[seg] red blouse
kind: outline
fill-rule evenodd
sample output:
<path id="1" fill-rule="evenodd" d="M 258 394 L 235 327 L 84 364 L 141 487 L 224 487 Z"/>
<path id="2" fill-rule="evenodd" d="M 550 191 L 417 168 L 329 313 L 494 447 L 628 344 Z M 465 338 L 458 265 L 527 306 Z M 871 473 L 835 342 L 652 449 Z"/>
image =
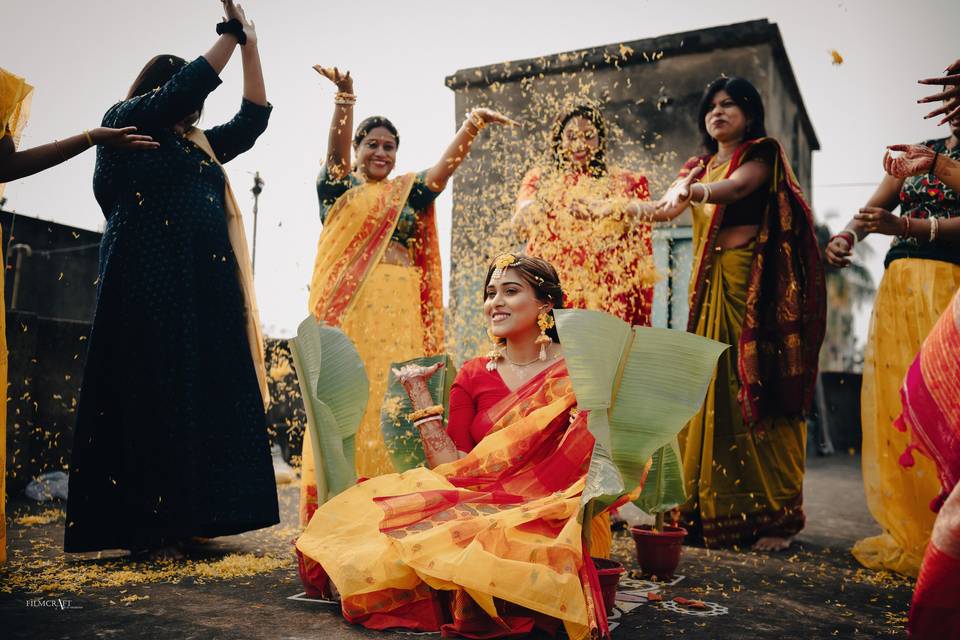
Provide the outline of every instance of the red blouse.
<path id="1" fill-rule="evenodd" d="M 450 407 L 447 431 L 459 451 L 470 452 L 487 433 L 491 424 L 481 417 L 491 408 L 511 393 L 497 371 L 488 371 L 485 366 L 489 360 L 485 357 L 478 357 L 465 362 L 459 371 L 452 386 L 450 396 Z"/>

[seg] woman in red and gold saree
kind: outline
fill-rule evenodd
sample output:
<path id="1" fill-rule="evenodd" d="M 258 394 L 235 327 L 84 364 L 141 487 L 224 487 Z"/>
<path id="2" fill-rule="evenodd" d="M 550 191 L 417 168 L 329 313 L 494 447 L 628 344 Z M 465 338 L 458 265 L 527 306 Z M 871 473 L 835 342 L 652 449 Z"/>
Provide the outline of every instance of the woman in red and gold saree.
<path id="1" fill-rule="evenodd" d="M 679 179 L 660 202 L 674 213 L 678 204 L 690 203 L 693 214 L 694 259 L 687 330 L 732 345 L 721 357 L 703 408 L 680 435 L 689 502 L 681 509 L 693 536 L 709 547 L 752 543 L 757 550 L 785 550 L 805 523 L 802 502 L 806 430 L 804 415 L 811 405 L 817 374 L 817 358 L 825 330 L 826 300 L 823 272 L 809 208 L 779 142 L 765 136 L 762 99 L 751 83 L 739 78 L 720 78 L 709 85 L 700 107 L 699 124 L 708 154 L 687 162 Z"/>
<path id="2" fill-rule="evenodd" d="M 467 153 L 476 135 L 489 123 L 513 123 L 508 118 L 488 109 L 475 109 L 466 120 L 437 164 L 426 171 L 390 179 L 400 139 L 396 127 L 386 118 L 375 116 L 362 121 L 351 139 L 354 98 L 350 74 L 317 66 L 315 70 L 338 86 L 327 154 L 317 185 L 324 228 L 319 239 L 308 306 L 317 321 L 341 328 L 353 341 L 363 361 L 370 384 L 369 401 L 356 436 L 355 465 L 358 476 L 368 477 L 394 471 L 380 428 L 380 406 L 385 393 L 389 364 L 421 356 L 437 354 L 443 350 L 443 314 L 440 258 L 433 203 Z M 305 524 L 317 503 L 312 448 L 306 434 L 302 458 L 301 521 Z"/>
<path id="3" fill-rule="evenodd" d="M 827 245 L 826 256 L 836 267 L 848 264 L 854 243 L 872 233 L 893 237 L 884 261 L 885 271 L 875 299 L 865 351 L 861 397 L 862 467 L 867 504 L 883 533 L 856 541 L 853 554 L 863 566 L 916 576 L 932 530 L 934 515 L 927 506 L 939 491 L 935 467 L 928 458 L 918 457 L 914 466 L 906 469 L 897 462 L 909 438 L 890 427 L 902 410 L 898 390 L 924 340 L 960 286 L 960 190 L 949 187 L 953 163 L 960 159 L 960 117 L 950 121 L 951 135 L 943 139 L 927 141 L 924 146 L 933 152 L 924 160 L 907 164 L 886 162 L 889 171 L 865 205 Z"/>
<path id="4" fill-rule="evenodd" d="M 537 355 L 538 318 L 563 302 L 554 271 L 536 259 L 511 256 L 511 266 L 489 271 L 485 310 L 495 336 L 507 338 L 500 352 L 467 362 L 458 374 L 450 402 L 448 463 L 367 479 L 318 508 L 296 546 L 309 562 L 319 563 L 340 594 L 344 618 L 372 629 L 397 627 L 471 637 L 522 636 L 537 628 L 553 633 L 562 623 L 571 639 L 606 631 L 606 614 L 579 520 L 580 500 L 595 440 L 587 429 L 587 414 L 573 411 L 576 401 L 558 342 L 546 344 L 544 360 Z M 609 525 L 606 541 L 592 540 L 591 553 L 609 551 Z"/>
<path id="5" fill-rule="evenodd" d="M 927 336 L 919 353 L 908 370 L 900 392 L 904 412 L 894 424 L 910 440 L 906 450 L 900 457 L 900 464 L 908 468 L 915 465 L 914 448 L 935 464 L 941 492 L 929 505 L 930 511 L 938 512 L 919 572 L 908 623 L 910 638 L 945 640 L 960 638 L 960 294 L 958 292 Z"/>
<path id="6" fill-rule="evenodd" d="M 513 223 L 518 233 L 526 241 L 525 254 L 545 259 L 556 268 L 564 285 L 567 307 L 605 311 L 633 325 L 650 326 L 653 300 L 653 286 L 657 279 L 652 253 L 651 223 L 640 217 L 641 202 L 650 198 L 645 176 L 606 164 L 606 127 L 600 111 L 592 106 L 583 105 L 575 108 L 558 120 L 552 131 L 552 164 L 534 167 L 524 176 L 517 195 Z"/>

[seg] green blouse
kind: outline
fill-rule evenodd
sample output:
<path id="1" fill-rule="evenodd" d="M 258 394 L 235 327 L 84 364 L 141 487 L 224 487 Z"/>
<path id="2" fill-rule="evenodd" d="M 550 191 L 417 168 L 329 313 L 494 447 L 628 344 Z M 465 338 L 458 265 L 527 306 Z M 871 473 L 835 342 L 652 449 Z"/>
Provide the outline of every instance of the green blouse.
<path id="1" fill-rule="evenodd" d="M 419 221 L 418 214 L 426 209 L 438 197 L 439 193 L 432 190 L 428 187 L 425 180 L 426 170 L 418 173 L 410 194 L 400 214 L 397 225 L 391 237 L 391 241 L 398 242 L 407 247 L 416 238 Z M 321 221 L 325 222 L 329 210 L 339 197 L 355 186 L 359 186 L 363 183 L 353 172 L 338 181 L 330 177 L 325 165 L 321 170 L 317 182 L 317 191 L 319 200 Z"/>

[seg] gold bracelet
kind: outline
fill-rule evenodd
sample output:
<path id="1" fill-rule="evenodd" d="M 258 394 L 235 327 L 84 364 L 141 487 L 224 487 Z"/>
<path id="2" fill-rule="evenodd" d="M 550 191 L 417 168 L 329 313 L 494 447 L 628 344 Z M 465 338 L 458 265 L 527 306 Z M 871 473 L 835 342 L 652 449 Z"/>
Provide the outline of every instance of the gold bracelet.
<path id="1" fill-rule="evenodd" d="M 438 404 L 416 411 L 410 413 L 406 416 L 412 423 L 428 417 L 439 416 L 444 413 L 444 406 Z"/>
<path id="2" fill-rule="evenodd" d="M 487 123 L 479 116 L 472 112 L 471 112 L 468 118 L 469 123 L 473 125 L 476 129 L 478 134 L 487 126 Z"/>
<path id="3" fill-rule="evenodd" d="M 343 106 L 351 106 L 355 104 L 357 99 L 355 94 L 348 92 L 338 91 L 335 95 L 335 104 Z"/>
<path id="4" fill-rule="evenodd" d="M 94 144 L 91 136 L 88 130 L 84 130 L 84 134 L 88 143 L 88 148 L 94 146 Z"/>

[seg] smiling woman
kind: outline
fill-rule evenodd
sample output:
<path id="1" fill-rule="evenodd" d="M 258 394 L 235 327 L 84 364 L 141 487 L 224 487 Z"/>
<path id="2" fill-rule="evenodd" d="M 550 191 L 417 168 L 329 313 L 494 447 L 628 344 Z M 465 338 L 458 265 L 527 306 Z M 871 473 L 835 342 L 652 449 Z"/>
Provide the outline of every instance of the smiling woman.
<path id="1" fill-rule="evenodd" d="M 537 628 L 554 636 L 562 623 L 571 638 L 597 637 L 607 621 L 591 556 L 609 556 L 611 539 L 608 516 L 602 514 L 585 523 L 579 514 L 595 440 L 588 427 L 587 411 L 579 411 L 556 332 L 549 326 L 553 309 L 562 306 L 563 294 L 555 268 L 541 259 L 503 254 L 488 267 L 483 306 L 492 334 L 503 344 L 497 367 L 489 368 L 490 357 L 475 358 L 464 363 L 451 389 L 447 435 L 457 449 L 442 447 L 449 456 L 431 469 L 419 467 L 400 474 L 384 474 L 352 486 L 318 508 L 296 546 L 309 560 L 321 566 L 339 594 L 344 618 L 371 629 L 400 628 L 424 631 L 442 631 L 444 636 L 483 638 L 528 636 Z M 327 584 L 307 584 L 321 591 Z M 537 354 L 544 345 L 544 359 Z"/>
<path id="2" fill-rule="evenodd" d="M 507 117 L 488 109 L 475 109 L 469 115 L 438 162 L 428 170 L 391 179 L 400 140 L 397 128 L 386 117 L 374 116 L 362 121 L 351 138 L 355 98 L 351 73 L 317 65 L 315 70 L 338 87 L 325 162 L 316 185 L 324 227 L 319 239 L 308 306 L 317 321 L 342 328 L 356 345 L 370 381 L 369 401 L 356 436 L 355 466 L 359 477 L 369 477 L 394 471 L 380 428 L 380 409 L 390 364 L 443 351 L 443 314 L 440 257 L 433 203 L 463 159 L 481 130 L 490 123 L 513 124 Z M 312 450 L 308 433 L 304 441 L 301 501 L 301 518 L 305 524 L 317 506 Z"/>

